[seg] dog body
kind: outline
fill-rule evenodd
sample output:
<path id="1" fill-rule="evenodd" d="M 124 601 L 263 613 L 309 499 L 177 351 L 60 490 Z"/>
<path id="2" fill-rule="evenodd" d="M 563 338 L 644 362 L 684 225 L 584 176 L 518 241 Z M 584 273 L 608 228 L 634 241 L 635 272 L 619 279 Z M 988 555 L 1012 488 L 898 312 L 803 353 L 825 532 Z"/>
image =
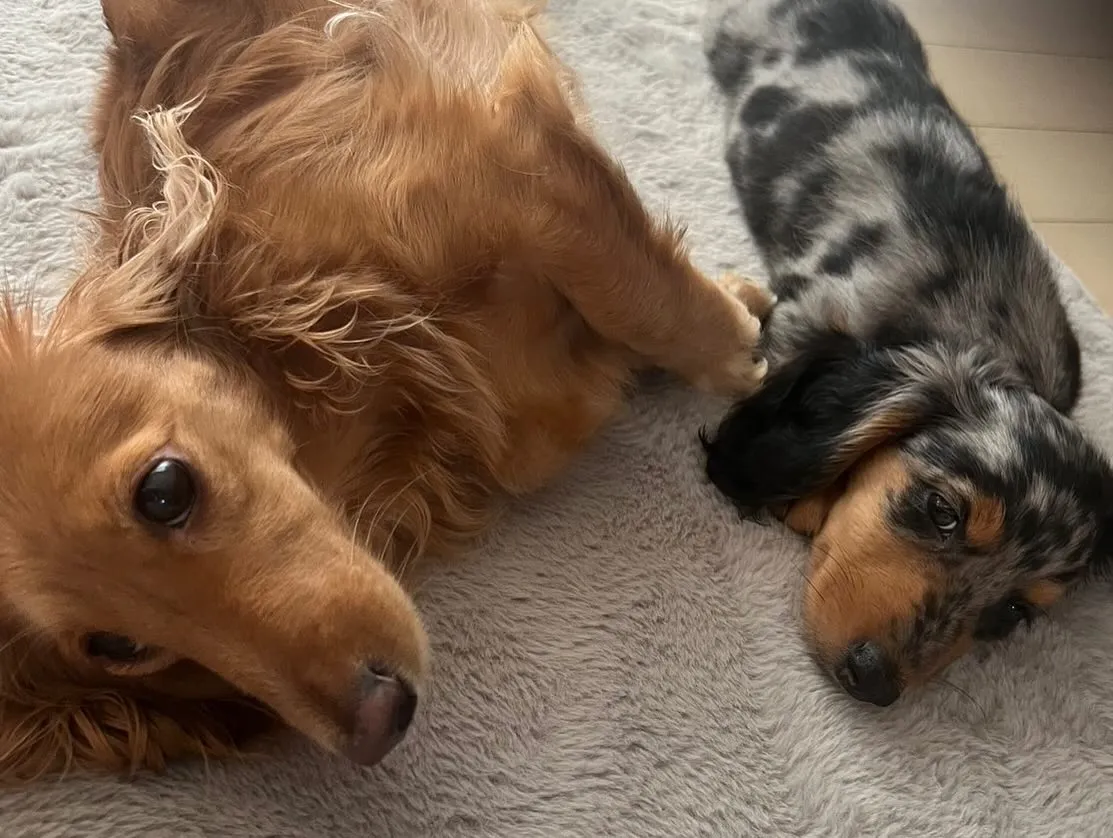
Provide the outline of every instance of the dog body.
<path id="1" fill-rule="evenodd" d="M 0 597 L 5 640 L 0 675 L 0 776 L 13 781 L 73 766 L 132 770 L 187 753 L 223 754 L 277 716 L 317 741 L 368 765 L 387 753 L 409 724 L 426 672 L 426 641 L 417 613 L 396 579 L 425 550 L 448 550 L 482 531 L 498 494 L 528 492 L 549 480 L 618 409 L 637 369 L 660 365 L 715 391 L 744 394 L 760 383 L 765 364 L 754 356 L 760 315 L 769 297 L 744 281 L 731 294 L 693 269 L 676 233 L 650 218 L 621 171 L 587 132 L 571 80 L 535 30 L 533 9 L 516 2 L 391 0 L 350 7 L 312 0 L 104 0 L 113 42 L 94 120 L 103 202 L 100 232 L 84 269 L 41 335 L 27 313 L 9 304 L 0 337 L 0 492 Z"/>
<path id="2" fill-rule="evenodd" d="M 1068 418 L 1082 382 L 1079 348 L 1059 297 L 1050 258 L 995 176 L 976 139 L 932 81 L 921 44 L 902 14 L 884 0 L 741 0 L 720 5 L 706 45 L 712 73 L 730 101 L 727 156 L 734 187 L 779 299 L 762 338 L 771 373 L 761 393 L 738 404 L 707 443 L 709 477 L 747 513 L 768 508 L 814 541 L 804 612 L 810 643 L 820 661 L 857 697 L 883 705 L 936 672 L 978 640 L 1002 636 L 1052 603 L 1069 584 L 1108 562 L 1113 481 L 1108 464 Z"/>

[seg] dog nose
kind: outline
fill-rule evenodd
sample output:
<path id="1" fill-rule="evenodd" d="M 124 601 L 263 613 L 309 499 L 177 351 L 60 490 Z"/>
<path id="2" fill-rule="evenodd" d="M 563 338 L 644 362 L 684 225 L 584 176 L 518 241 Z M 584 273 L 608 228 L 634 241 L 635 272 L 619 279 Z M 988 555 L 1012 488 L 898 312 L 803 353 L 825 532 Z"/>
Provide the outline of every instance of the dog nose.
<path id="1" fill-rule="evenodd" d="M 889 706 L 901 695 L 895 669 L 889 657 L 878 644 L 869 641 L 855 643 L 848 651 L 836 673 L 838 681 L 853 698 L 880 706 Z"/>
<path id="2" fill-rule="evenodd" d="M 359 694 L 354 726 L 346 753 L 351 760 L 362 765 L 374 765 L 384 758 L 403 738 L 413 719 L 417 703 L 417 697 L 413 689 L 403 680 L 376 667 L 368 666 L 360 676 L 358 688 Z"/>

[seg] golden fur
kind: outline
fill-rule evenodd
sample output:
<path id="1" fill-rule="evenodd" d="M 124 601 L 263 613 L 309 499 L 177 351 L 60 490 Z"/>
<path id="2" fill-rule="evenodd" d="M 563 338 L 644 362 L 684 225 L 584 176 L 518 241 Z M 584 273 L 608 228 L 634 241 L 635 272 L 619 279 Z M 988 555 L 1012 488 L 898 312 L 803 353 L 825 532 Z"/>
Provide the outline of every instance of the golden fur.
<path id="1" fill-rule="evenodd" d="M 637 369 L 657 364 L 715 391 L 743 394 L 758 386 L 765 364 L 753 356 L 759 321 L 771 302 L 756 286 L 735 281 L 733 295 L 698 273 L 688 261 L 677 232 L 650 218 L 620 169 L 588 134 L 568 75 L 537 34 L 533 8 L 521 2 L 386 0 L 351 8 L 310 0 L 103 0 L 113 43 L 94 118 L 103 203 L 99 236 L 82 272 L 47 325 L 9 303 L 0 329 L 0 632 L 0 779 L 11 782 L 75 767 L 132 771 L 187 754 L 224 755 L 278 718 L 329 748 L 342 749 L 350 729 L 357 670 L 372 660 L 420 690 L 427 668 L 426 642 L 418 614 L 396 579 L 425 551 L 448 551 L 482 531 L 499 494 L 528 492 L 551 479 L 618 410 Z M 162 455 L 187 462 L 200 483 L 198 506 L 182 529 L 154 532 L 133 514 L 136 480 Z M 91 632 L 109 632 L 146 644 L 141 661 L 114 664 L 88 653 Z"/>

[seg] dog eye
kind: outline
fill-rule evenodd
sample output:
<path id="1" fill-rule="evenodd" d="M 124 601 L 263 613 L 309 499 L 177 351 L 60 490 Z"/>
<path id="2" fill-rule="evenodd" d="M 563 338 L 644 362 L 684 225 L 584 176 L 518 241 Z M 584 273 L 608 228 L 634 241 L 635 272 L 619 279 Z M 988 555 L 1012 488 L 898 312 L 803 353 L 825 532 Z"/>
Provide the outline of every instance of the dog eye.
<path id="1" fill-rule="evenodd" d="M 1015 597 L 1008 600 L 1004 605 L 1005 619 L 1014 628 L 1022 622 L 1028 625 L 1030 625 L 1035 615 L 1035 611 L 1033 606 L 1025 600 L 1019 597 Z"/>
<path id="2" fill-rule="evenodd" d="M 934 492 L 928 496 L 927 507 L 927 513 L 932 523 L 944 537 L 949 536 L 957 528 L 959 521 L 959 513 L 941 494 Z"/>
<path id="3" fill-rule="evenodd" d="M 135 492 L 134 505 L 136 513 L 146 521 L 166 528 L 179 528 L 187 522 L 195 501 L 195 484 L 189 468 L 177 459 L 163 459 L 156 463 L 144 476 Z"/>
<path id="4" fill-rule="evenodd" d="M 1004 638 L 1010 634 L 1022 623 L 1030 625 L 1036 615 L 1036 609 L 1031 603 L 1019 596 L 1014 596 L 985 611 L 979 619 L 974 635 L 979 639 L 988 640 Z"/>
<path id="5" fill-rule="evenodd" d="M 103 659 L 115 663 L 132 663 L 143 659 L 147 653 L 147 647 L 125 636 L 106 632 L 94 632 L 85 636 L 84 641 L 85 652 L 90 657 Z"/>

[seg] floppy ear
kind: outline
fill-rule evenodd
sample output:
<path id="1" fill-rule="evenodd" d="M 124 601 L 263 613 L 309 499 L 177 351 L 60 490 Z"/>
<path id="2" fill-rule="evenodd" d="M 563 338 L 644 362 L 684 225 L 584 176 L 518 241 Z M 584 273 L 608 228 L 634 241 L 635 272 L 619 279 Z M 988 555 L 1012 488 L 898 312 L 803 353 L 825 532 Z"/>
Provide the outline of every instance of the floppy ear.
<path id="1" fill-rule="evenodd" d="M 72 284 L 50 320 L 50 333 L 56 339 L 102 340 L 149 330 L 160 331 L 178 342 L 219 352 L 233 346 L 239 361 L 246 346 L 256 358 L 271 357 L 300 405 L 316 415 L 357 410 L 367 382 L 389 366 L 408 367 L 411 374 L 396 376 L 413 384 L 418 402 L 459 404 L 462 392 L 472 396 L 469 415 L 498 423 L 489 399 L 482 396 L 486 382 L 477 350 L 445 329 L 438 318 L 387 271 L 359 269 L 330 272 L 291 262 L 261 234 L 242 232 L 251 223 L 229 211 L 228 186 L 215 167 L 185 140 L 184 123 L 205 102 L 195 99 L 172 108 L 161 108 L 135 116 L 159 178 L 158 196 L 147 204 L 134 207 L 106 239 L 117 251 L 104 254 Z M 122 166 L 141 150 L 127 143 L 115 157 Z"/>
<path id="2" fill-rule="evenodd" d="M 0 783 L 9 785 L 33 781 L 40 778 L 74 771 L 133 774 L 141 770 L 163 770 L 171 760 L 189 756 L 225 757 L 238 753 L 238 734 L 215 707 L 207 707 L 204 702 L 178 702 L 173 706 L 148 705 L 122 694 L 107 692 L 67 702 L 20 705 L 0 697 Z"/>
<path id="3" fill-rule="evenodd" d="M 252 701 L 235 696 L 200 700 L 190 697 L 103 689 L 77 684 L 66 678 L 49 651 L 37 647 L 28 635 L 15 634 L 0 653 L 0 785 L 17 784 L 71 771 L 133 774 L 141 770 L 162 770 L 171 760 L 188 756 L 225 757 L 241 753 L 240 748 L 252 739 L 277 727 L 276 719 L 270 711 Z"/>
<path id="4" fill-rule="evenodd" d="M 54 641 L 0 612 L 0 787 L 32 782 L 43 777 L 74 772 L 108 772 L 128 775 L 143 770 L 163 770 L 171 760 L 186 757 L 216 758 L 238 755 L 247 742 L 279 726 L 273 713 L 257 703 L 232 693 L 218 698 L 197 699 L 187 692 L 143 691 L 142 680 L 127 691 L 85 683 L 60 654 Z"/>
<path id="5" fill-rule="evenodd" d="M 768 506 L 793 502 L 832 485 L 854 462 L 879 445 L 897 440 L 925 425 L 958 414 L 975 394 L 985 365 L 971 355 L 949 354 L 937 344 L 921 347 L 886 347 L 868 344 L 842 334 L 833 333 L 813 343 L 806 354 L 773 373 L 755 395 L 735 405 L 712 436 L 700 433 L 707 456 L 706 471 L 712 482 L 744 511 L 754 512 Z"/>
<path id="6" fill-rule="evenodd" d="M 226 187 L 211 165 L 186 144 L 180 127 L 198 104 L 195 100 L 171 109 L 157 109 L 128 120 L 146 139 L 146 148 L 129 146 L 104 157 L 129 166 L 135 161 L 126 158 L 150 153 L 152 166 L 161 177 L 157 198 L 148 205 L 135 206 L 103 241 L 113 249 L 101 245 L 93 251 L 89 266 L 75 280 L 52 317 L 50 330 L 53 335 L 80 334 L 88 338 L 173 323 L 179 319 L 182 298 L 191 299 L 191 281 L 197 261 L 211 254 L 218 219 L 226 204 Z"/>

